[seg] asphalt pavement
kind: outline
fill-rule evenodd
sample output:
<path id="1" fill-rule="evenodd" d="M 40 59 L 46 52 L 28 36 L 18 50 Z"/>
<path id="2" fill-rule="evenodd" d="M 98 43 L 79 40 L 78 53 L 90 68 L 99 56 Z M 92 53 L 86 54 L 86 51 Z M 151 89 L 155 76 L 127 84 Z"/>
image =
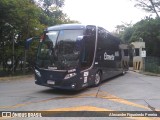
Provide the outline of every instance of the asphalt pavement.
<path id="1" fill-rule="evenodd" d="M 47 119 L 66 119 L 65 116 L 70 115 L 69 119 L 97 119 L 97 117 L 100 119 L 107 119 L 105 118 L 116 120 L 130 119 L 149 120 L 154 119 L 158 120 L 160 118 L 155 116 L 152 117 L 145 116 L 141 117 L 134 117 L 128 116 L 114 117 L 116 116 L 107 117 L 111 111 L 115 112 L 120 111 L 129 112 L 134 111 L 139 113 L 139 111 L 149 111 L 155 113 L 156 116 L 160 110 L 160 77 L 156 76 L 152 76 L 136 73 L 132 71 L 128 71 L 125 75 L 116 77 L 105 81 L 98 87 L 90 87 L 85 89 L 81 91 L 70 91 L 54 89 L 41 86 L 34 84 L 34 76 L 29 76 L 16 79 L 8 78 L 4 80 L 0 80 L 0 111 L 7 111 L 11 112 L 20 111 L 42 111 L 44 116 L 58 116 L 57 118 L 53 117 L 44 117 Z M 45 111 L 51 111 L 53 114 L 48 113 Z M 15 115 L 12 119 L 18 119 Z M 25 119 L 33 119 L 32 117 Z M 69 114 L 66 112 L 72 112 Z M 44 119 L 44 118 L 37 118 L 40 119 Z M 106 111 L 110 111 L 109 113 Z"/>

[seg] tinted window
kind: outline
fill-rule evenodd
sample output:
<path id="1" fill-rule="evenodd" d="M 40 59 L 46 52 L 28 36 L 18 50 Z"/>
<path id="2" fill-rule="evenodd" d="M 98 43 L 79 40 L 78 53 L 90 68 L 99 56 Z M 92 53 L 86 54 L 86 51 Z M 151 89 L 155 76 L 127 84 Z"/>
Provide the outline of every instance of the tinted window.
<path id="1" fill-rule="evenodd" d="M 36 62 L 39 67 L 42 68 L 54 67 L 54 69 L 65 70 L 75 68 L 78 66 L 79 61 L 79 57 L 80 49 L 77 49 L 77 45 L 78 45 L 77 41 L 77 37 L 83 35 L 83 30 L 62 30 L 58 31 L 50 31 L 46 33 L 44 38 L 40 44 L 39 47 L 37 57 L 37 62 Z"/>
<path id="2" fill-rule="evenodd" d="M 78 36 L 82 36 L 83 34 L 83 30 L 61 30 L 59 34 L 58 40 L 57 42 L 58 52 L 61 54 L 71 54 L 75 52 L 74 50 L 75 50 L 76 41 Z"/>
<path id="3" fill-rule="evenodd" d="M 93 63 L 94 55 L 95 47 L 96 31 L 96 27 L 94 26 L 87 26 L 86 29 L 83 39 L 81 42 L 82 42 L 82 46 L 80 47 L 82 47 L 81 54 L 81 58 L 80 56 L 81 61 L 81 65 L 82 69 L 86 69 L 90 67 L 91 67 L 92 63 Z"/>

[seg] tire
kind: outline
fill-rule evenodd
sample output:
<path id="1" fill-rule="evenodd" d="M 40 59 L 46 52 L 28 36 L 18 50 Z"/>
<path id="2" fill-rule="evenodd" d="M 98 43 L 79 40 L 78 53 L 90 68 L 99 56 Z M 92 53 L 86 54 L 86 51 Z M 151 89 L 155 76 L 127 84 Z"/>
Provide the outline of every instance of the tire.
<path id="1" fill-rule="evenodd" d="M 92 86 L 96 87 L 100 85 L 99 84 L 101 83 L 101 73 L 102 72 L 98 71 L 95 76 L 94 85 Z"/>

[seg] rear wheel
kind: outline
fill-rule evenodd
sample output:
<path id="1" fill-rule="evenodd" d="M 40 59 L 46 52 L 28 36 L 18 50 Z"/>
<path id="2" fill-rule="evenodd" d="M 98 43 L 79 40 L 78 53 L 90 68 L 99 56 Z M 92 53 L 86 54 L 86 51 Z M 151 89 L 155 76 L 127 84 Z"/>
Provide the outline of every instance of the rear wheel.
<path id="1" fill-rule="evenodd" d="M 102 72 L 98 71 L 95 76 L 94 85 L 96 87 L 100 84 L 101 80 L 101 73 Z"/>

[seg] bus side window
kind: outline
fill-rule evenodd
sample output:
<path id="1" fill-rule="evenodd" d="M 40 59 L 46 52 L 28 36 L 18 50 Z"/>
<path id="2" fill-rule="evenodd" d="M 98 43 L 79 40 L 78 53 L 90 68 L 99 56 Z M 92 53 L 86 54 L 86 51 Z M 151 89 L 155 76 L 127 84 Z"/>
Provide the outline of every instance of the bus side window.
<path id="1" fill-rule="evenodd" d="M 109 51 L 110 43 L 108 37 L 107 31 L 105 31 L 105 29 L 99 27 L 98 30 L 98 44 L 97 42 L 98 45 L 97 46 L 98 52 L 101 51 L 105 52 Z M 108 51 L 106 51 L 106 50 L 107 50 Z"/>

